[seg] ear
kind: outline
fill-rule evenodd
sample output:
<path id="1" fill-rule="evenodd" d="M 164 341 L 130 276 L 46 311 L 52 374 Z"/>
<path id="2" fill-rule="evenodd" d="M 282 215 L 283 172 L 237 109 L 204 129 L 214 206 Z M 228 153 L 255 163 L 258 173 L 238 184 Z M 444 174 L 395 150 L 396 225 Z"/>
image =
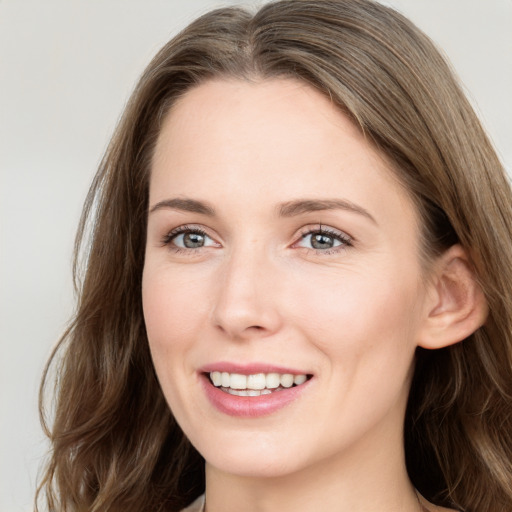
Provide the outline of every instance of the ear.
<path id="1" fill-rule="evenodd" d="M 454 245 L 439 257 L 434 266 L 433 275 L 430 276 L 428 298 L 425 304 L 425 311 L 423 328 L 420 333 L 419 346 L 428 349 L 437 349 L 451 345 L 461 341 L 473 333 L 484 324 L 488 313 L 487 303 L 483 292 L 478 283 L 468 256 L 463 248 L 459 245 Z"/>

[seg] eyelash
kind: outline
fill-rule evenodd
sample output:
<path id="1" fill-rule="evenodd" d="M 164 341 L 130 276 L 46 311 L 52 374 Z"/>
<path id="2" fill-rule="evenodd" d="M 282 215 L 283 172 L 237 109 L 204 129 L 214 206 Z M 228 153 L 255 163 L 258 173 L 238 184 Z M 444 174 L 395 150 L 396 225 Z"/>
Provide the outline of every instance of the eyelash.
<path id="1" fill-rule="evenodd" d="M 326 256 L 339 253 L 353 246 L 353 238 L 341 231 L 336 230 L 332 228 L 328 228 L 324 227 L 320 224 L 317 228 L 306 227 L 302 229 L 300 240 L 294 243 L 295 246 L 309 236 L 316 235 L 316 234 L 330 237 L 340 242 L 339 245 L 331 248 L 322 250 L 313 248 L 304 248 L 309 251 L 312 251 L 316 254 Z"/>
<path id="2" fill-rule="evenodd" d="M 330 237 L 340 242 L 340 244 L 332 248 L 323 250 L 319 249 L 303 247 L 309 252 L 322 255 L 329 255 L 341 252 L 354 245 L 352 237 L 340 231 L 320 226 L 314 228 L 308 227 L 302 228 L 299 240 L 291 246 L 295 247 L 307 237 L 318 234 Z M 186 234 L 197 234 L 207 238 L 212 239 L 207 232 L 197 226 L 189 225 L 183 225 L 172 230 L 163 237 L 161 241 L 162 246 L 167 246 L 176 253 L 183 253 L 192 254 L 204 248 L 205 247 L 189 248 L 184 248 L 171 244 L 179 235 Z"/>
<path id="3" fill-rule="evenodd" d="M 192 248 L 185 248 L 176 246 L 172 244 L 173 240 L 177 238 L 179 235 L 184 234 L 191 233 L 200 235 L 204 237 L 211 238 L 204 230 L 196 226 L 188 225 L 184 225 L 176 228 L 172 230 L 163 237 L 161 241 L 162 246 L 167 246 L 173 251 L 177 253 L 185 253 L 190 254 L 202 249 L 204 247 Z"/>

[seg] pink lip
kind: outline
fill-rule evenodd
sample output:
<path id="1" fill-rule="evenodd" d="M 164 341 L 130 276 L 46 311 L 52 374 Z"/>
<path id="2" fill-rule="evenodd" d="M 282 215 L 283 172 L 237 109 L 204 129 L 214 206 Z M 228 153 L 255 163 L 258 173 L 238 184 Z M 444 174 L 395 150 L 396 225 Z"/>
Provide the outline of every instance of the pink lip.
<path id="1" fill-rule="evenodd" d="M 263 364 L 242 365 L 229 363 L 215 363 L 201 368 L 201 383 L 207 397 L 213 406 L 222 413 L 232 416 L 254 418 L 271 414 L 283 408 L 298 399 L 302 393 L 306 390 L 313 379 L 309 379 L 303 384 L 274 392 L 269 394 L 253 397 L 232 395 L 213 385 L 207 374 L 213 371 L 224 371 L 232 373 L 248 374 L 265 373 L 282 373 L 301 374 L 305 372 Z"/>
<path id="2" fill-rule="evenodd" d="M 243 364 L 227 362 L 216 362 L 218 363 L 207 364 L 199 369 L 199 373 L 208 373 L 216 371 L 241 374 L 246 375 L 261 373 L 270 373 L 291 374 L 295 375 L 302 374 L 308 374 L 308 372 L 264 363 L 257 363 Z"/>

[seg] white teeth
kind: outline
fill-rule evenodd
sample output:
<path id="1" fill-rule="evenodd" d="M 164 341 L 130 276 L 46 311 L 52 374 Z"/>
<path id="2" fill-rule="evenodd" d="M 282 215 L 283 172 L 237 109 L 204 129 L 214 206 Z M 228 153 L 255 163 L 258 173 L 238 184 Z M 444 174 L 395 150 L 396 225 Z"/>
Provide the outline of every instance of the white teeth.
<path id="1" fill-rule="evenodd" d="M 254 390 L 261 390 L 265 388 L 266 386 L 266 377 L 264 373 L 261 373 L 257 374 L 247 375 L 247 388 Z"/>
<path id="2" fill-rule="evenodd" d="M 295 385 L 299 385 L 304 383 L 307 379 L 307 376 L 303 374 L 299 375 L 295 375 L 293 381 Z"/>
<path id="3" fill-rule="evenodd" d="M 280 383 L 280 375 L 277 373 L 270 373 L 266 375 L 266 388 L 273 389 L 279 387 Z"/>
<path id="4" fill-rule="evenodd" d="M 280 378 L 280 382 L 283 387 L 286 388 L 292 387 L 294 380 L 294 376 L 291 374 L 282 374 Z"/>
<path id="5" fill-rule="evenodd" d="M 221 372 L 215 371 L 210 373 L 210 377 L 212 381 L 213 385 L 218 387 L 221 386 L 222 382 L 222 376 Z"/>
<path id="6" fill-rule="evenodd" d="M 271 373 L 266 374 L 262 373 L 247 375 L 225 372 L 214 371 L 210 373 L 210 378 L 214 386 L 218 387 L 227 388 L 228 392 L 235 391 L 237 396 L 258 396 L 261 394 L 267 394 L 278 388 L 289 388 L 294 385 L 302 385 L 307 379 L 307 374 L 297 374 L 299 375 Z M 251 392 L 252 390 L 258 394 L 246 394 L 245 391 Z"/>
<path id="7" fill-rule="evenodd" d="M 271 393 L 271 391 L 266 389 L 262 390 L 254 390 L 250 389 L 242 390 L 238 390 L 230 388 L 227 388 L 227 392 L 230 394 L 238 396 L 251 396 L 253 397 Z"/>
<path id="8" fill-rule="evenodd" d="M 247 388 L 247 377 L 246 375 L 236 374 L 231 374 L 230 377 L 230 385 L 231 389 L 234 389 L 243 390 Z"/>

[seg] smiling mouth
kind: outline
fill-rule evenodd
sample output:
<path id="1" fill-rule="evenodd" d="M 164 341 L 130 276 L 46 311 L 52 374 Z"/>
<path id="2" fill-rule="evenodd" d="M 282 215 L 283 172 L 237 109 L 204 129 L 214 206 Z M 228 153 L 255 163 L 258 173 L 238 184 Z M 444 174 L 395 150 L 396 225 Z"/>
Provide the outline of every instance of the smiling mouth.
<path id="1" fill-rule="evenodd" d="M 234 373 L 214 371 L 207 374 L 211 383 L 216 387 L 225 392 L 237 396 L 249 396 L 255 397 L 272 393 L 299 386 L 309 380 L 313 376 L 308 374 L 300 374 L 260 373 L 247 375 Z"/>

